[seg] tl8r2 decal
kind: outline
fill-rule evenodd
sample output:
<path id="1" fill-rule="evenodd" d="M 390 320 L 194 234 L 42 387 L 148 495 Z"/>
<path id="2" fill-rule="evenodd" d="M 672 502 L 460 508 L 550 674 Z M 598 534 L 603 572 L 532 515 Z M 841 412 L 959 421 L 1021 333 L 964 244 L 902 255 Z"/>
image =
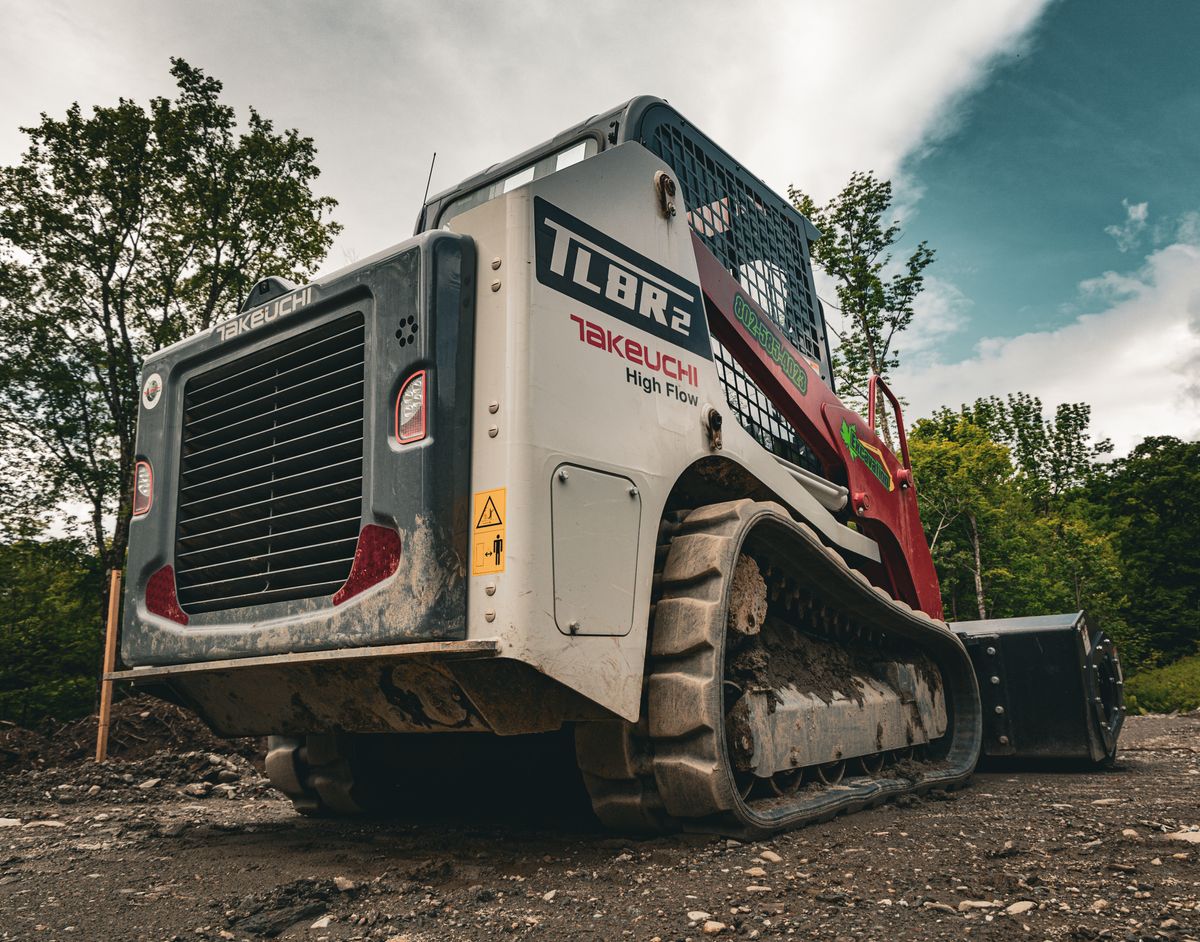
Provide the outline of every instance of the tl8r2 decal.
<path id="1" fill-rule="evenodd" d="M 534 197 L 536 272 L 539 282 L 575 300 L 709 360 L 712 355 L 699 287 L 541 198 Z"/>

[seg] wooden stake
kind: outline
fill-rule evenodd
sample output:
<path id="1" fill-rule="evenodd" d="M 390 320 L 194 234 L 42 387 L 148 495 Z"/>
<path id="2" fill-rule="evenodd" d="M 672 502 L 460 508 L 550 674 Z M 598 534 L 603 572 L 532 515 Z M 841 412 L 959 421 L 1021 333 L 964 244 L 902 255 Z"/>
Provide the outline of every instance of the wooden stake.
<path id="1" fill-rule="evenodd" d="M 96 763 L 105 762 L 107 753 L 113 682 L 105 678 L 115 670 L 118 629 L 118 617 L 120 602 L 121 572 L 114 568 L 111 574 L 108 604 L 106 639 L 101 686 L 101 697 L 97 738 Z"/>

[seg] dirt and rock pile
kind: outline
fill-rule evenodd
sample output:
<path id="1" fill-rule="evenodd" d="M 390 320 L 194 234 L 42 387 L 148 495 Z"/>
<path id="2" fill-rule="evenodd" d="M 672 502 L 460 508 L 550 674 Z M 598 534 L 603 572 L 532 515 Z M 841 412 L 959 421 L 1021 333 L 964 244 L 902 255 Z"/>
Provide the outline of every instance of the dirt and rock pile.
<path id="1" fill-rule="evenodd" d="M 172 704 L 146 696 L 133 696 L 114 703 L 111 714 L 108 753 L 111 759 L 119 761 L 136 760 L 174 751 L 201 750 L 231 752 L 250 758 L 262 753 L 264 743 L 256 739 L 224 739 L 215 735 L 194 714 Z M 96 747 L 97 721 L 94 715 L 63 724 L 49 721 L 37 729 L 25 729 L 8 722 L 0 722 L 0 774 L 78 763 L 94 756 Z"/>
<path id="2" fill-rule="evenodd" d="M 827 939 L 842 942 L 882 939 L 1186 942 L 1200 938 L 1200 726 L 1200 717 L 1132 717 L 1115 770 L 1079 774 L 1034 770 L 982 771 L 966 791 L 886 806 L 754 843 L 687 834 L 638 841 L 602 832 L 589 816 L 544 787 L 541 770 L 489 764 L 465 775 L 476 786 L 474 800 L 441 800 L 434 791 L 388 820 L 323 820 L 300 817 L 262 778 L 241 744 L 171 738 L 175 751 L 127 755 L 105 765 L 58 758 L 44 747 L 18 770 L 0 775 L 0 940 L 311 940 L 315 942 L 444 942 L 503 939 L 673 942 L 730 939 Z M 526 807 L 496 800 L 498 782 L 507 775 L 522 780 Z M 129 726 L 141 737 L 151 726 Z"/>
<path id="3" fill-rule="evenodd" d="M 209 797 L 235 799 L 249 794 L 264 795 L 270 790 L 261 770 L 262 742 L 254 739 L 225 740 L 212 733 L 198 718 L 176 706 L 144 697 L 133 697 L 113 705 L 108 762 L 95 764 L 96 718 L 90 717 L 62 725 L 50 724 L 37 731 L 8 725 L 0 728 L 0 794 L 6 802 L 49 801 L 65 807 L 91 799 L 128 804 L 154 804 L 170 798 L 189 800 Z"/>

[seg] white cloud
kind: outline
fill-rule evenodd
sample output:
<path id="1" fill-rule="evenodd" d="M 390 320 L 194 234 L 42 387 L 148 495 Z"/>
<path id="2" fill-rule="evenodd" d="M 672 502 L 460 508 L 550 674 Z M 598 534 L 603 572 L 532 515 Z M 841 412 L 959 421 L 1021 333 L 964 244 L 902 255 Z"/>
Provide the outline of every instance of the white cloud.
<path id="1" fill-rule="evenodd" d="M 225 81 L 228 101 L 255 105 L 283 126 L 296 126 L 317 140 L 322 188 L 342 201 L 336 216 L 347 225 L 328 262 L 338 268 L 346 257 L 363 257 L 407 236 L 419 206 L 431 153 L 438 150 L 435 191 L 546 139 L 591 114 L 640 93 L 663 95 L 781 193 L 792 183 L 824 200 L 857 168 L 895 177 L 905 156 L 954 127 L 967 93 L 983 82 L 996 58 L 1019 48 L 1048 0 L 993 0 L 987 3 L 806 0 L 783 4 L 766 0 L 649 4 L 636 0 L 571 5 L 542 0 L 513 4 L 371 0 L 347 4 L 324 0 L 213 0 L 209 3 L 57 0 L 34 4 L 0 0 L 0 16 L 14 28 L 0 33 L 0 59 L 21 81 L 22 94 L 0 97 L 0 164 L 16 160 L 23 142 L 15 127 L 36 121 L 39 110 L 59 115 L 73 99 L 89 104 L 170 92 L 167 56 L 180 55 Z"/>
<path id="2" fill-rule="evenodd" d="M 1183 214 L 1178 223 L 1176 235 L 1177 241 L 1192 244 L 1200 244 L 1200 212 L 1191 211 Z"/>
<path id="3" fill-rule="evenodd" d="M 946 339 L 966 328 L 968 321 L 968 313 L 973 303 L 955 284 L 937 277 L 926 275 L 924 289 L 915 302 L 915 315 L 908 329 L 893 340 L 892 349 L 900 355 L 901 361 L 933 355 Z M 829 338 L 831 350 L 837 350 L 840 335 L 849 326 L 837 305 L 836 284 L 818 267 L 814 267 L 813 272 L 816 291 L 823 304 L 826 320 L 830 331 Z"/>
<path id="4" fill-rule="evenodd" d="M 1122 204 L 1126 211 L 1126 217 L 1122 224 L 1106 226 L 1104 232 L 1115 239 L 1119 251 L 1124 253 L 1136 248 L 1140 244 L 1141 237 L 1147 228 L 1148 222 L 1148 202 L 1143 202 L 1132 204 L 1126 199 L 1122 199 Z"/>
<path id="5" fill-rule="evenodd" d="M 637 94 L 656 94 L 669 100 L 782 194 L 793 183 L 824 201 L 858 168 L 896 178 L 903 158 L 954 128 L 967 94 L 982 83 L 998 57 L 1017 51 L 1050 0 L 998 0 L 970 5 L 954 0 L 857 0 L 853 3 L 702 0 L 651 5 L 639 0 L 570 5 L 546 0 L 513 3 L 299 0 L 212 0 L 208 3 L 68 0 L 0 0 L 0 60 L 19 81 L 0 97 L 0 164 L 16 163 L 28 142 L 17 127 L 36 124 L 40 111 L 60 117 L 73 100 L 86 107 L 173 93 L 168 58 L 179 55 L 225 82 L 225 100 L 243 110 L 251 103 L 282 127 L 296 127 L 316 140 L 321 190 L 341 201 L 335 217 L 346 226 L 325 263 L 328 271 L 406 238 L 419 209 L 432 151 L 439 152 L 432 185 L 435 192 Z M 963 306 L 946 285 L 930 284 L 925 322 L 950 330 Z M 899 204 L 918 197 L 898 180 Z"/>
<path id="6" fill-rule="evenodd" d="M 1121 454 L 1149 435 L 1173 435 L 1186 439 L 1200 439 L 1200 242 L 1177 241 L 1148 255 L 1139 271 L 1123 274 L 1108 272 L 1080 284 L 1081 301 L 1095 310 L 1060 328 L 980 341 L 972 358 L 948 365 L 931 358 L 910 360 L 896 378 L 896 387 L 909 399 L 913 416 L 927 415 L 944 404 L 954 407 L 982 396 L 1023 391 L 1039 396 L 1049 410 L 1062 401 L 1083 401 L 1092 404 L 1092 425 L 1097 436 L 1110 436 Z"/>
<path id="7" fill-rule="evenodd" d="M 893 344 L 903 361 L 908 357 L 925 355 L 936 349 L 945 342 L 946 338 L 963 330 L 967 323 L 968 312 L 973 302 L 952 283 L 934 276 L 926 276 L 924 291 L 917 297 L 914 307 L 916 313 L 910 326 Z"/>

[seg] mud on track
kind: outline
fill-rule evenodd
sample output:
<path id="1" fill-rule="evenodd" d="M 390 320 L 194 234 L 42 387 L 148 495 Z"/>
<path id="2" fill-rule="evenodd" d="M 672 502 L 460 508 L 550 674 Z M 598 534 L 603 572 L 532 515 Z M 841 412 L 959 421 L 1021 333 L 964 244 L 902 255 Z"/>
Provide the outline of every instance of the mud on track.
<path id="1" fill-rule="evenodd" d="M 0 781 L 0 939 L 71 940 L 179 939 L 432 940 L 528 938 L 532 940 L 833 939 L 1200 939 L 1200 829 L 1200 796 L 1200 716 L 1131 718 L 1116 770 L 1080 774 L 1048 769 L 983 771 L 966 791 L 888 806 L 751 845 L 693 835 L 641 841 L 611 837 L 594 824 L 574 772 L 546 758 L 539 771 L 493 763 L 425 792 L 408 816 L 385 822 L 308 820 L 294 814 L 237 747 L 176 749 L 97 766 L 81 758 L 54 757 L 11 763 Z M 547 743 L 566 761 L 568 742 Z"/>

